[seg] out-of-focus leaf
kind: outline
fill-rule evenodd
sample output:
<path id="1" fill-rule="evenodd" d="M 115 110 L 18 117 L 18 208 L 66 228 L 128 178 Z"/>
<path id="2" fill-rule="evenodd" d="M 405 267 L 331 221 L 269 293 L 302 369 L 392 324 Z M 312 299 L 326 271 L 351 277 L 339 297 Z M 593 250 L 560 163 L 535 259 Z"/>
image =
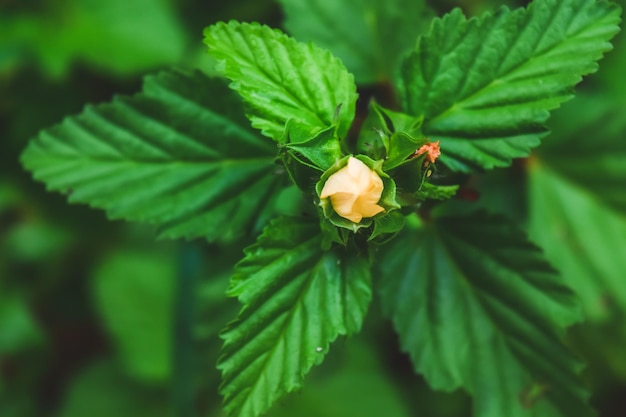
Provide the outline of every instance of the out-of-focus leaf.
<path id="1" fill-rule="evenodd" d="M 534 0 L 527 9 L 510 10 L 502 7 L 497 13 L 467 20 L 459 9 L 434 22 L 429 33 L 419 40 L 416 51 L 404 61 L 399 87 L 404 112 L 424 118 L 423 132 L 433 140 L 441 140 L 442 161 L 455 171 L 468 171 L 476 167 L 488 169 L 510 165 L 512 158 L 527 156 L 547 132 L 544 125 L 551 111 L 573 96 L 572 88 L 586 75 L 597 70 L 597 61 L 611 46 L 609 40 L 619 31 L 620 9 L 614 3 L 591 0 Z"/>
<path id="2" fill-rule="evenodd" d="M 624 74 L 626 71 L 626 33 L 622 30 L 615 38 L 614 42 L 615 50 L 608 55 L 602 64 L 601 75 L 595 77 L 594 81 L 603 86 L 603 91 L 608 100 L 610 95 L 613 99 L 626 97 L 626 84 L 624 81 Z M 622 8 L 626 7 L 626 0 L 615 0 Z"/>
<path id="3" fill-rule="evenodd" d="M 12 260 L 27 261 L 33 262 L 34 261 L 49 260 L 61 255 L 73 238 L 65 229 L 41 222 L 27 222 L 16 225 L 7 234 L 4 248 Z"/>
<path id="4" fill-rule="evenodd" d="M 605 319 L 617 310 L 622 312 L 626 311 L 626 258 L 624 254 L 626 250 L 626 218 L 611 210 L 596 196 L 561 174 L 551 169 L 550 160 L 539 160 L 530 166 L 529 193 L 530 202 L 529 213 L 529 232 L 533 239 L 543 247 L 549 260 L 558 267 L 563 276 L 582 300 L 588 318 L 595 320 Z"/>
<path id="5" fill-rule="evenodd" d="M 410 355 L 417 372 L 422 373 L 433 388 L 451 391 L 460 387 L 467 389 L 473 397 L 474 415 L 482 417 L 520 417 L 530 415 L 548 417 L 593 416 L 593 412 L 587 402 L 589 396 L 577 375 L 581 365 L 562 343 L 565 327 L 580 319 L 578 300 L 544 259 L 541 250 L 533 245 L 515 225 L 501 217 L 476 213 L 471 215 L 438 218 L 419 230 L 409 230 L 392 242 L 379 259 L 385 259 L 379 266 L 384 273 L 383 304 L 400 336 L 401 345 Z"/>
<path id="6" fill-rule="evenodd" d="M 340 0 L 280 0 L 286 15 L 285 27 L 296 39 L 306 42 L 310 41 L 321 47 L 328 49 L 343 61 L 346 66 L 354 75 L 357 83 L 369 83 L 389 81 L 406 53 L 414 47 L 417 37 L 428 28 L 429 21 L 434 15 L 423 0 Z"/>
<path id="7" fill-rule="evenodd" d="M 168 378 L 171 372 L 172 333 L 172 308 L 174 293 L 175 265 L 171 257 L 130 250 L 124 250 L 110 254 L 96 270 L 93 277 L 93 288 L 97 306 L 105 326 L 116 344 L 119 354 L 127 372 L 138 379 L 150 381 L 163 381 Z"/>
<path id="8" fill-rule="evenodd" d="M 27 347 L 40 342 L 44 338 L 38 325 L 34 320 L 24 299 L 15 295 L 7 294 L 3 288 L 0 294 L 0 358 L 5 354 L 14 354 Z"/>
<path id="9" fill-rule="evenodd" d="M 580 97 L 557 111 L 553 120 L 554 134 L 545 140 L 545 144 L 530 161 L 529 168 L 529 229 L 532 236 L 545 250 L 551 262 L 557 267 L 582 300 L 588 317 L 593 320 L 605 320 L 612 316 L 620 316 L 626 312 L 626 281 L 623 276 L 626 269 L 626 258 L 622 255 L 626 249 L 626 164 L 626 119 L 621 102 L 604 95 Z"/>
<path id="10" fill-rule="evenodd" d="M 248 114 L 253 126 L 261 130 L 263 134 L 281 142 L 287 121 L 291 120 L 310 129 L 312 134 L 324 128 L 337 124 L 339 138 L 345 138 L 354 117 L 357 97 L 353 76 L 348 72 L 342 62 L 329 52 L 314 45 L 301 43 L 277 30 L 254 23 L 250 24 L 232 21 L 228 23 L 221 22 L 205 29 L 205 43 L 209 48 L 209 53 L 219 61 L 218 69 L 232 81 L 231 87 L 239 93 L 249 105 Z"/>
<path id="11" fill-rule="evenodd" d="M 0 27 L 7 28 L 6 36 L 0 36 L 0 43 L 4 37 L 6 52 L 12 51 L 14 61 L 19 56 L 22 60 L 34 52 L 45 72 L 52 76 L 59 77 L 65 75 L 72 64 L 78 61 L 83 61 L 94 67 L 119 75 L 142 72 L 160 66 L 177 63 L 182 57 L 187 41 L 184 29 L 172 6 L 173 2 L 166 0 L 135 0 L 131 2 L 123 0 L 67 0 L 48 3 L 40 14 L 28 14 L 6 15 L 0 18 Z"/>
<path id="12" fill-rule="evenodd" d="M 544 141 L 544 145 L 538 151 L 537 156 L 554 171 L 581 189 L 586 191 L 603 203 L 626 214 L 626 112 L 623 102 L 604 95 L 587 96 L 582 95 L 555 113 L 550 125 L 554 127 L 554 133 Z"/>
<path id="13" fill-rule="evenodd" d="M 246 257 L 238 264 L 228 293 L 237 297 L 244 306 L 239 315 L 223 332 L 224 346 L 218 366 L 224 374 L 221 391 L 224 396 L 224 407 L 232 416 L 250 417 L 262 415 L 282 396 L 302 387 L 304 377 L 314 365 L 321 363 L 331 344 L 338 336 L 353 334 L 360 329 L 371 298 L 370 270 L 368 260 L 356 251 L 340 248 L 325 253 L 321 248 L 321 235 L 317 221 L 281 217 L 269 224 L 256 244 L 246 249 Z"/>
<path id="14" fill-rule="evenodd" d="M 412 415 L 389 374 L 385 372 L 379 357 L 375 353 L 373 344 L 357 339 L 349 339 L 341 351 L 331 353 L 334 367 L 329 369 L 328 363 L 323 366 L 319 375 L 312 375 L 305 388 L 297 395 L 288 397 L 285 402 L 272 410 L 271 417 L 344 417 L 348 416 L 371 417 L 408 417 Z"/>
<path id="15" fill-rule="evenodd" d="M 88 368 L 76 378 L 70 386 L 65 399 L 57 416 L 62 417 L 167 417 L 171 415 L 169 408 L 169 399 L 165 392 L 149 389 L 126 378 L 116 366 L 115 362 L 103 361 L 95 364 Z"/>
<path id="16" fill-rule="evenodd" d="M 65 30 L 64 40 L 75 49 L 77 57 L 84 59 L 94 65 L 113 72 L 122 73 L 145 71 L 156 66 L 174 64 L 181 57 L 186 43 L 184 28 L 173 7 L 174 3 L 168 0 L 135 0 L 131 2 L 124 0 L 71 0 L 72 9 L 68 21 L 63 22 Z"/>
<path id="17" fill-rule="evenodd" d="M 112 103 L 87 107 L 81 115 L 68 118 L 61 124 L 41 132 L 22 155 L 22 162 L 39 179 L 45 182 L 49 189 L 69 193 L 69 202 L 81 202 L 106 210 L 111 218 L 118 218 L 160 225 L 162 237 L 205 237 L 209 240 L 231 240 L 256 226 L 258 214 L 267 208 L 283 180 L 273 161 L 277 151 L 271 142 L 256 134 L 243 115 L 239 99 L 221 82 L 209 79 L 199 73 L 188 75 L 176 72 L 164 72 L 146 79 L 142 93 L 131 97 L 118 97 Z"/>

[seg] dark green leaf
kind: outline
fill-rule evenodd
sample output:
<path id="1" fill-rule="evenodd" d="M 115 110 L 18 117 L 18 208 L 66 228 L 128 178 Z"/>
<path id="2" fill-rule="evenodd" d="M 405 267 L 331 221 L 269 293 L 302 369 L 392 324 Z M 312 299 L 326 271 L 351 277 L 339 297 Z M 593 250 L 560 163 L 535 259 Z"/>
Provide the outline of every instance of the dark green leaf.
<path id="1" fill-rule="evenodd" d="M 528 8 L 511 11 L 504 7 L 495 14 L 485 14 L 480 18 L 467 20 L 459 9 L 434 22 L 429 34 L 421 38 L 416 51 L 404 61 L 399 87 L 405 113 L 424 116 L 423 133 L 432 140 L 441 140 L 442 160 L 454 170 L 467 171 L 474 167 L 491 168 L 509 165 L 513 158 L 526 156 L 547 132 L 544 126 L 550 111 L 572 97 L 572 89 L 583 76 L 598 69 L 596 62 L 611 46 L 609 40 L 619 31 L 620 9 L 613 3 L 591 0 L 535 0 Z"/>
<path id="2" fill-rule="evenodd" d="M 246 250 L 246 256 L 238 265 L 229 290 L 230 295 L 237 296 L 244 306 L 238 317 L 222 334 L 225 342 L 222 356 L 218 366 L 223 372 L 222 392 L 225 398 L 225 408 L 232 416 L 249 417 L 262 415 L 282 396 L 301 387 L 304 375 L 316 364 L 321 362 L 331 343 L 340 335 L 348 335 L 359 331 L 371 297 L 369 261 L 356 252 L 337 247 L 333 252 L 322 252 L 319 225 L 315 222 L 280 217 L 268 226 L 256 244 Z"/>
<path id="3" fill-rule="evenodd" d="M 169 72 L 146 78 L 143 93 L 130 97 L 117 97 L 112 103 L 87 107 L 81 115 L 66 119 L 63 123 L 41 132 L 22 155 L 23 165 L 34 173 L 34 177 L 45 182 L 49 189 L 69 194 L 69 202 L 89 203 L 93 207 L 105 209 L 111 218 L 137 221 L 160 225 L 162 237 L 205 237 L 210 240 L 229 240 L 253 226 L 257 216 L 269 203 L 282 180 L 273 161 L 276 151 L 272 143 L 255 134 L 241 113 L 241 104 L 225 86 L 198 73 L 191 75 Z"/>
<path id="4" fill-rule="evenodd" d="M 379 259 L 384 273 L 383 305 L 400 335 L 402 347 L 410 354 L 417 372 L 422 373 L 435 389 L 453 390 L 462 386 L 474 396 L 474 415 L 484 417 L 558 416 L 563 417 L 594 415 L 587 403 L 588 396 L 577 375 L 581 366 L 561 342 L 565 327 L 580 319 L 578 301 L 544 259 L 541 252 L 511 223 L 500 217 L 477 213 L 469 216 L 440 218 L 418 230 L 410 230 L 396 239 Z"/>
<path id="5" fill-rule="evenodd" d="M 286 12 L 285 27 L 300 41 L 310 41 L 331 51 L 343 61 L 359 83 L 369 83 L 389 81 L 397 68 L 402 57 L 414 46 L 417 36 L 427 29 L 428 23 L 433 14 L 423 0 L 391 0 L 387 1 L 371 0 L 280 0 Z"/>
<path id="6" fill-rule="evenodd" d="M 328 51 L 310 44 L 300 43 L 277 30 L 254 23 L 250 24 L 232 21 L 228 23 L 221 22 L 205 29 L 205 42 L 209 48 L 209 53 L 218 60 L 220 72 L 233 81 L 231 87 L 239 93 L 249 105 L 248 115 L 254 127 L 261 129 L 263 134 L 279 142 L 283 138 L 286 122 L 291 120 L 309 127 L 321 129 L 337 124 L 339 138 L 345 138 L 354 117 L 357 96 L 353 76 L 347 72 L 343 64 Z"/>

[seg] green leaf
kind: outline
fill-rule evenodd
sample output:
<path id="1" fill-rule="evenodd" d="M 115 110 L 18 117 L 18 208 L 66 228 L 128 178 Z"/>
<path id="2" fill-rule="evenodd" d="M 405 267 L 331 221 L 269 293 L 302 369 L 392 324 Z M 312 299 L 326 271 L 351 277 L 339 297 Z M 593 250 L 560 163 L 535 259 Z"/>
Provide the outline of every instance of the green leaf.
<path id="1" fill-rule="evenodd" d="M 588 395 L 577 377 L 580 365 L 561 342 L 565 327 L 580 319 L 578 301 L 546 262 L 541 252 L 508 220 L 480 212 L 466 216 L 440 218 L 418 230 L 409 230 L 394 240 L 382 256 L 381 268 L 384 274 L 383 305 L 400 336 L 401 345 L 410 355 L 416 370 L 424 375 L 433 388 L 451 391 L 460 387 L 467 389 L 474 397 L 474 416 L 486 417 L 558 416 L 562 417 L 594 415 L 587 403 Z"/>
<path id="2" fill-rule="evenodd" d="M 354 338 L 339 351 L 334 351 L 335 357 L 326 362 L 320 371 L 307 382 L 307 388 L 297 396 L 291 397 L 270 413 L 272 417 L 345 417 L 349 416 L 370 417 L 409 417 L 413 415 L 410 411 L 408 398 L 403 396 L 386 363 L 380 359 L 378 350 L 379 346 L 371 341 L 359 337 Z"/>
<path id="3" fill-rule="evenodd" d="M 171 415 L 168 396 L 163 390 L 154 389 L 135 383 L 124 376 L 112 361 L 100 361 L 90 366 L 77 376 L 68 388 L 66 397 L 56 416 L 63 417 L 81 417 L 85 416 L 98 417 L 107 417 L 111 416 L 122 417 L 165 417 Z"/>
<path id="4" fill-rule="evenodd" d="M 182 58 L 187 42 L 185 28 L 174 9 L 173 4 L 167 0 L 137 0 L 130 3 L 124 0 L 108 0 L 104 2 L 96 0 L 70 0 L 72 17 L 69 19 L 71 24 L 65 21 L 54 27 L 63 30 L 61 42 L 74 50 L 77 58 L 86 60 L 95 66 L 120 74 L 147 70 L 164 64 L 171 65 Z M 158 41 L 155 42 L 155 33 L 158 33 Z"/>
<path id="5" fill-rule="evenodd" d="M 529 230 L 534 239 L 543 246 L 549 259 L 558 267 L 582 300 L 588 319 L 599 321 L 622 315 L 626 310 L 626 294 L 623 277 L 626 264 L 622 249 L 626 243 L 626 226 L 624 186 L 626 182 L 626 147 L 623 140 L 626 129 L 623 107 L 619 101 L 611 100 L 603 96 L 582 96 L 555 113 L 554 119 L 555 133 L 549 137 L 539 153 L 529 161 Z"/>
<path id="6" fill-rule="evenodd" d="M 621 10 L 613 3 L 590 0 L 536 0 L 526 9 L 510 10 L 502 7 L 497 13 L 467 20 L 459 9 L 434 22 L 429 34 L 420 39 L 416 51 L 404 61 L 399 87 L 404 111 L 409 114 L 424 116 L 423 133 L 432 140 L 441 140 L 442 161 L 455 171 L 467 171 L 477 167 L 488 169 L 510 165 L 512 158 L 527 156 L 531 148 L 537 146 L 547 131 L 544 125 L 550 111 L 572 97 L 574 87 L 584 75 L 597 71 L 596 61 L 611 47 L 609 41 L 618 31 Z"/>
<path id="7" fill-rule="evenodd" d="M 583 95 L 556 112 L 553 120 L 554 132 L 545 142 L 538 154 L 539 158 L 546 163 L 561 176 L 566 178 L 580 188 L 594 194 L 596 198 L 608 206 L 620 211 L 626 211 L 626 194 L 623 189 L 626 182 L 626 142 L 623 138 L 626 134 L 626 113 L 622 102 L 610 99 L 604 95 L 591 96 Z"/>
<path id="8" fill-rule="evenodd" d="M 287 122 L 291 119 L 306 126 L 322 129 L 338 123 L 338 137 L 345 138 L 354 117 L 357 96 L 353 78 L 341 62 L 328 51 L 310 44 L 300 43 L 277 30 L 254 23 L 250 24 L 232 21 L 228 23 L 221 22 L 205 29 L 205 42 L 209 49 L 209 53 L 218 60 L 220 71 L 232 81 L 231 87 L 239 93 L 249 105 L 248 114 L 253 126 L 261 130 L 263 134 L 280 142 Z"/>
<path id="9" fill-rule="evenodd" d="M 299 40 L 312 42 L 331 51 L 343 61 L 359 83 L 389 82 L 405 53 L 413 48 L 418 35 L 426 30 L 433 13 L 423 0 L 392 0 L 388 1 L 370 0 L 280 0 L 286 15 L 285 25 L 288 31 Z"/>
<path id="10" fill-rule="evenodd" d="M 171 373 L 172 339 L 172 316 L 175 268 L 173 258 L 134 250 L 121 250 L 106 257 L 93 273 L 93 291 L 98 310 L 105 326 L 116 346 L 127 373 L 135 378 L 149 382 L 162 382 L 167 380 Z"/>
<path id="11" fill-rule="evenodd" d="M 419 147 L 428 142 L 423 136 L 420 129 L 424 118 L 417 118 L 401 113 L 392 111 L 383 107 L 372 101 L 369 107 L 369 113 L 363 124 L 357 140 L 356 153 L 363 153 L 375 160 L 384 160 L 384 169 L 389 170 L 407 162 L 407 160 Z"/>
<path id="12" fill-rule="evenodd" d="M 43 131 L 30 144 L 22 156 L 23 165 L 33 172 L 35 178 L 44 181 L 49 189 L 69 194 L 69 202 L 84 203 L 106 210 L 110 218 L 144 222 L 161 226 L 160 237 L 205 237 L 210 240 L 230 240 L 254 226 L 258 214 L 271 202 L 274 192 L 283 180 L 273 162 L 276 150 L 272 143 L 256 135 L 242 115 L 240 102 L 223 84 L 197 73 L 190 75 L 173 72 L 165 72 L 146 78 L 142 93 L 131 97 L 116 97 L 112 103 L 86 107 L 82 114 L 65 119 L 63 123 Z"/>
<path id="13" fill-rule="evenodd" d="M 335 134 L 335 128 L 331 127 L 317 133 L 313 136 L 297 137 L 297 135 L 289 135 L 285 148 L 298 153 L 312 163 L 312 168 L 315 168 L 323 172 L 330 168 L 335 162 L 342 158 L 340 143 Z"/>
<path id="14" fill-rule="evenodd" d="M 424 182 L 421 187 L 416 193 L 416 197 L 421 200 L 431 199 L 440 200 L 446 200 L 451 198 L 455 196 L 459 188 L 459 185 L 448 185 L 446 186 L 436 185 L 426 182 Z"/>
<path id="15" fill-rule="evenodd" d="M 123 0 L 65 0 L 42 3 L 35 13 L 7 15 L 3 12 L 0 21 L 9 49 L 19 59 L 27 60 L 31 55 L 37 58 L 41 67 L 48 75 L 58 77 L 67 75 L 72 65 L 80 61 L 98 69 L 118 76 L 150 70 L 156 67 L 176 63 L 183 57 L 188 40 L 185 30 L 170 0 L 137 0 L 130 2 Z M 158 41 L 154 38 L 158 32 Z"/>
<path id="16" fill-rule="evenodd" d="M 0 363 L 3 356 L 9 354 L 16 354 L 33 346 L 39 345 L 43 341 L 44 336 L 38 324 L 32 314 L 26 301 L 21 297 L 15 294 L 10 294 L 6 289 L 2 289 L 2 293 L 0 297 L 0 337 Z"/>
<path id="17" fill-rule="evenodd" d="M 582 301 L 587 318 L 595 321 L 607 319 L 613 315 L 622 315 L 626 310 L 626 292 L 624 288 L 624 271 L 626 271 L 626 260 L 623 249 L 626 244 L 626 217 L 613 211 L 595 195 L 552 168 L 550 159 L 531 164 L 529 183 L 529 232 L 534 239 L 545 248 L 548 259 L 558 267 L 569 284 L 575 290 Z"/>
<path id="18" fill-rule="evenodd" d="M 357 252 L 337 247 L 331 252 L 322 252 L 319 225 L 315 222 L 283 217 L 271 222 L 256 244 L 246 250 L 246 256 L 238 265 L 228 294 L 237 297 L 244 306 L 238 317 L 222 334 L 225 341 L 223 353 L 218 366 L 224 373 L 221 391 L 224 396 L 224 408 L 233 416 L 249 417 L 263 414 L 284 394 L 301 388 L 304 375 L 315 365 L 321 362 L 331 343 L 340 335 L 348 335 L 359 331 L 371 298 L 369 261 Z"/>

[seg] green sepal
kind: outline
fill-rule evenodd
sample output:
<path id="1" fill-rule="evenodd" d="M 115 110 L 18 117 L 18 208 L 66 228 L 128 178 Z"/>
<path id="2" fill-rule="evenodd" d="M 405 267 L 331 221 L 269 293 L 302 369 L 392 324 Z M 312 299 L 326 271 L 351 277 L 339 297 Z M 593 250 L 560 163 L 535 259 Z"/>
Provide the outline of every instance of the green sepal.
<path id="1" fill-rule="evenodd" d="M 384 217 L 394 210 L 400 208 L 400 204 L 396 201 L 396 185 L 393 179 L 382 170 L 383 165 L 383 161 L 376 161 L 365 155 L 355 155 L 353 157 L 359 160 L 378 174 L 383 183 L 383 191 L 378 204 L 385 208 L 385 212 L 380 213 L 371 218 L 363 218 L 360 223 L 355 223 L 338 215 L 333 208 L 329 198 L 324 199 L 320 199 L 320 205 L 324 218 L 337 227 L 350 230 L 355 233 L 361 229 L 369 228 L 372 224 Z M 316 192 L 319 197 L 324 186 L 329 177 L 342 168 L 346 166 L 351 155 L 348 155 L 335 162 L 332 167 L 325 171 L 316 185 Z"/>
<path id="2" fill-rule="evenodd" d="M 353 233 L 349 230 L 345 228 L 336 227 L 333 223 L 329 222 L 322 213 L 320 216 L 320 226 L 322 234 L 322 239 L 321 246 L 324 251 L 327 251 L 331 249 L 332 243 L 337 243 L 344 247 L 348 245 L 349 239 Z M 320 211 L 324 211 L 323 210 L 320 206 Z"/>
<path id="3" fill-rule="evenodd" d="M 381 245 L 392 239 L 404 227 L 405 221 L 405 215 L 399 210 L 394 210 L 385 216 L 381 216 L 379 219 L 375 219 L 372 234 L 369 236 L 368 241 Z"/>
<path id="4" fill-rule="evenodd" d="M 415 137 L 405 132 L 397 132 L 393 134 L 389 140 L 389 152 L 384 164 L 384 168 L 387 170 L 391 170 L 406 164 L 413 164 L 419 160 L 423 161 L 425 157 L 411 158 L 411 157 L 421 146 L 427 144 L 428 140 L 423 137 Z M 419 167 L 423 166 L 420 162 Z"/>
<path id="5" fill-rule="evenodd" d="M 382 107 L 378 106 L 385 116 L 390 122 L 392 127 L 390 130 L 391 133 L 403 131 L 410 135 L 415 136 L 421 135 L 421 128 L 425 118 L 421 115 L 416 117 L 405 113 L 393 111 Z"/>
<path id="6" fill-rule="evenodd" d="M 291 152 L 281 152 L 279 157 L 292 182 L 301 190 L 305 192 L 308 192 L 314 189 L 315 184 L 319 177 L 319 170 L 313 166 L 309 165 L 306 161 L 298 159 L 297 155 Z"/>
<path id="7" fill-rule="evenodd" d="M 435 185 L 428 182 L 424 182 L 422 186 L 415 194 L 416 197 L 421 200 L 433 199 L 434 200 L 446 200 L 451 198 L 455 196 L 459 188 L 459 185 Z"/>
<path id="8" fill-rule="evenodd" d="M 400 165 L 394 168 L 391 172 L 397 182 L 397 186 L 403 191 L 413 194 L 422 188 L 426 181 L 430 165 L 426 160 L 427 155 L 425 154 L 419 156 L 407 159 Z"/>
<path id="9" fill-rule="evenodd" d="M 321 171 L 325 171 L 331 167 L 334 163 L 342 157 L 341 146 L 337 133 L 336 126 L 331 126 L 313 134 L 307 133 L 310 130 L 290 121 L 287 123 L 286 132 L 287 139 L 284 147 L 290 151 L 298 153 L 300 157 L 298 160 L 302 160 L 302 157 L 310 163 L 308 165 Z"/>
<path id="10" fill-rule="evenodd" d="M 370 103 L 370 110 L 361 128 L 356 145 L 356 154 L 364 154 L 375 160 L 381 160 L 385 158 L 388 152 L 389 144 L 390 129 L 394 128 L 390 124 L 390 120 L 384 114 L 381 107 L 373 100 Z"/>
<path id="11" fill-rule="evenodd" d="M 366 155 L 375 160 L 385 159 L 384 169 L 391 169 L 399 165 L 427 141 L 422 135 L 421 128 L 423 117 L 416 117 L 386 109 L 373 100 L 370 103 L 370 110 L 359 135 L 356 148 L 357 153 Z"/>

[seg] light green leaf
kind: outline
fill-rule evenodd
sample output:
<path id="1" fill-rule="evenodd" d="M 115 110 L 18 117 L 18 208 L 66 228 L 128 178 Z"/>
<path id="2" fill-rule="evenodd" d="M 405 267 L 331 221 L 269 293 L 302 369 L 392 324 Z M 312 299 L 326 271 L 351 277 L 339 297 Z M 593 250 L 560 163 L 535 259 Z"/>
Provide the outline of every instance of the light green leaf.
<path id="1" fill-rule="evenodd" d="M 626 216 L 614 212 L 596 196 L 569 178 L 552 169 L 550 159 L 531 164 L 529 183 L 529 232 L 534 239 L 545 248 L 547 258 L 558 267 L 569 284 L 575 290 L 582 301 L 587 317 L 592 320 L 603 320 L 626 310 L 626 282 L 623 275 L 626 270 L 626 259 L 623 254 L 626 243 Z"/>
<path id="2" fill-rule="evenodd" d="M 87 203 L 93 207 L 105 209 L 111 218 L 144 222 L 161 226 L 160 237 L 205 237 L 210 240 L 229 240 L 243 233 L 254 225 L 257 215 L 270 203 L 275 189 L 284 181 L 273 161 L 277 151 L 272 143 L 255 134 L 241 113 L 241 104 L 227 87 L 198 73 L 188 75 L 172 72 L 146 77 L 143 92 L 132 97 L 116 97 L 112 103 L 87 107 L 81 115 L 68 118 L 61 124 L 43 131 L 31 143 L 22 156 L 23 165 L 33 172 L 35 178 L 44 181 L 49 189 L 69 194 L 69 202 Z"/>
<path id="3" fill-rule="evenodd" d="M 466 216 L 440 218 L 418 230 L 409 230 L 395 240 L 380 258 L 384 274 L 383 303 L 386 313 L 392 318 L 403 348 L 410 354 L 416 371 L 424 375 L 433 388 L 451 391 L 462 386 L 474 396 L 474 415 L 482 417 L 520 417 L 532 416 L 551 417 L 594 416 L 587 403 L 588 395 L 577 377 L 580 365 L 561 342 L 565 327 L 581 318 L 577 300 L 544 259 L 540 250 L 529 242 L 513 224 L 500 217 L 476 213 Z"/>
<path id="4" fill-rule="evenodd" d="M 432 140 L 441 140 L 442 161 L 455 171 L 466 171 L 478 167 L 490 169 L 509 165 L 513 158 L 527 156 L 531 148 L 537 146 L 547 131 L 544 125 L 550 111 L 572 97 L 574 87 L 584 75 L 597 70 L 596 62 L 611 46 L 609 40 L 619 31 L 620 9 L 613 3 L 591 0 L 535 0 L 527 9 L 509 10 L 503 7 L 495 14 L 485 14 L 480 18 L 467 20 L 459 9 L 434 22 L 429 34 L 420 39 L 416 51 L 404 61 L 399 87 L 404 110 L 408 114 L 424 116 L 423 133 Z"/>
<path id="5" fill-rule="evenodd" d="M 167 380 L 171 373 L 172 339 L 172 315 L 175 272 L 175 264 L 172 257 L 138 251 L 121 250 L 106 257 L 93 273 L 93 294 L 104 325 L 115 344 L 126 372 L 131 376 L 149 382 L 162 382 Z"/>
<path id="6" fill-rule="evenodd" d="M 5 39 L 9 47 L 7 51 L 17 58 L 27 59 L 32 55 L 38 59 L 41 67 L 50 76 L 59 77 L 67 75 L 72 65 L 81 62 L 115 75 L 125 75 L 149 70 L 159 66 L 177 63 L 183 56 L 188 41 L 185 30 L 170 0 L 135 0 L 131 2 L 124 0 L 64 0 L 42 3 L 35 13 L 7 15 L 0 16 L 0 26 L 6 36 L 0 35 L 0 44 Z M 0 55 L 0 68 L 3 59 Z"/>
<path id="7" fill-rule="evenodd" d="M 248 114 L 253 126 L 261 130 L 263 134 L 277 141 L 281 140 L 287 121 L 291 119 L 306 126 L 322 129 L 338 123 L 338 137 L 345 138 L 354 117 L 357 96 L 353 78 L 341 62 L 328 51 L 310 44 L 300 43 L 277 30 L 254 23 L 250 24 L 232 21 L 228 23 L 221 22 L 205 29 L 205 42 L 209 49 L 209 53 L 218 60 L 220 71 L 232 81 L 231 87 L 239 93 L 249 105 Z"/>
<path id="8" fill-rule="evenodd" d="M 310 41 L 321 47 L 328 49 L 341 59 L 355 76 L 357 82 L 362 83 L 386 82 L 390 80 L 404 55 L 413 48 L 417 37 L 428 28 L 428 22 L 434 15 L 423 0 L 391 0 L 387 1 L 371 0 L 280 0 L 286 15 L 285 26 L 294 37 L 302 41 Z"/>
<path id="9" fill-rule="evenodd" d="M 256 244 L 246 250 L 246 256 L 238 265 L 229 290 L 230 295 L 236 296 L 244 306 L 236 320 L 227 327 L 221 336 L 226 340 L 218 367 L 224 372 L 221 391 L 224 396 L 224 406 L 231 416 L 245 417 L 258 416 L 266 412 L 276 401 L 287 393 L 301 388 L 304 376 L 313 365 L 320 364 L 330 345 L 340 335 L 353 334 L 359 330 L 371 298 L 369 261 L 357 252 L 338 247 L 329 252 L 322 251 L 319 223 L 284 217 L 271 222 Z"/>
<path id="10" fill-rule="evenodd" d="M 162 65 L 170 65 L 176 63 L 183 56 L 187 42 L 184 24 L 178 19 L 171 0 L 135 0 L 131 2 L 123 0 L 70 0 L 71 16 L 67 21 L 63 21 L 54 27 L 62 29 L 61 42 L 73 51 L 77 58 L 86 60 L 97 67 L 121 74 L 130 72 L 143 71 Z M 155 42 L 155 34 L 159 35 Z"/>

